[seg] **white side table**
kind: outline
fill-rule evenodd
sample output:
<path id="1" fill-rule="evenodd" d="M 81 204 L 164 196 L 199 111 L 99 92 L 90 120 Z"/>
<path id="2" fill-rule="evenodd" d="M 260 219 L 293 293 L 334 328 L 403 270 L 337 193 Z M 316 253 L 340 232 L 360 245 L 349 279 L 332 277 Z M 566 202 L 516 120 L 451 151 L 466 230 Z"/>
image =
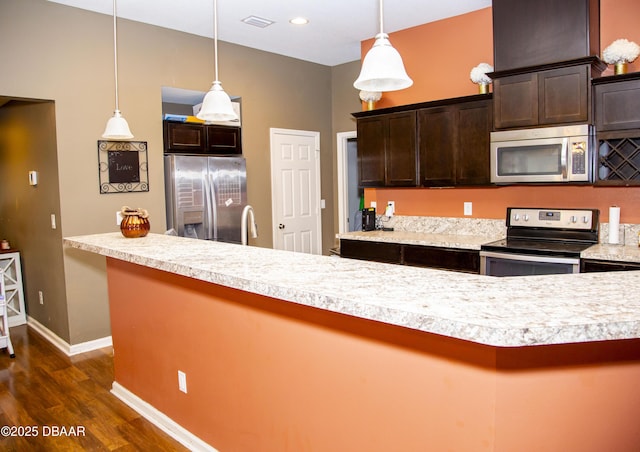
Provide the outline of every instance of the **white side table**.
<path id="1" fill-rule="evenodd" d="M 10 327 L 21 325 L 26 323 L 26 317 L 22 276 L 20 256 L 19 252 L 15 250 L 4 250 L 0 252 L 0 269 L 4 270 L 4 280 L 5 294 L 7 305 L 8 321 Z"/>

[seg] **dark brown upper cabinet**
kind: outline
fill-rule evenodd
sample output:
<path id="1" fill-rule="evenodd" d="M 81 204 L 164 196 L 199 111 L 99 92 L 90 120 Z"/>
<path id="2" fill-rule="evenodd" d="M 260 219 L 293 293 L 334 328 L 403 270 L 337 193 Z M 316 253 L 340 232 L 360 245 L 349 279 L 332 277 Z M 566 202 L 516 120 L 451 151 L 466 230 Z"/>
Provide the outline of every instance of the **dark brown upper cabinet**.
<path id="1" fill-rule="evenodd" d="M 633 129 L 640 131 L 640 72 L 616 76 L 604 77 L 593 80 L 595 112 L 595 124 L 598 132 Z"/>
<path id="2" fill-rule="evenodd" d="M 495 72 L 491 74 L 494 86 L 494 126 L 496 130 L 504 129 L 591 122 L 591 96 L 590 85 L 592 78 L 599 76 L 607 66 L 596 57 L 587 58 L 548 65 L 509 71 Z"/>
<path id="3" fill-rule="evenodd" d="M 206 141 L 205 128 L 200 124 L 189 124 L 177 122 L 164 121 L 164 144 L 165 150 L 187 152 L 202 153 L 206 145 Z"/>
<path id="4" fill-rule="evenodd" d="M 413 186 L 418 185 L 418 164 L 416 148 L 416 111 L 405 111 L 405 112 L 385 114 L 358 119 L 357 125 L 358 141 L 358 160 L 359 182 L 360 187 Z"/>
<path id="5" fill-rule="evenodd" d="M 221 155 L 242 154 L 241 131 L 241 127 L 230 126 L 210 125 L 164 121 L 164 143 L 165 151 L 169 152 L 199 154 L 217 154 Z"/>
<path id="6" fill-rule="evenodd" d="M 394 107 L 378 110 L 354 113 L 357 120 L 359 186 L 364 187 L 390 187 L 476 185 L 490 184 L 489 140 L 492 123 L 492 94 L 486 94 Z"/>
<path id="7" fill-rule="evenodd" d="M 420 181 L 422 186 L 433 187 L 468 185 L 486 185 L 490 183 L 489 139 L 492 126 L 492 107 L 490 99 L 470 102 L 426 108 L 418 110 L 418 141 L 420 157 Z"/>
<path id="8" fill-rule="evenodd" d="M 213 125 L 205 125 L 207 141 L 206 152 L 213 154 L 242 154 L 241 127 Z"/>
<path id="9" fill-rule="evenodd" d="M 593 81 L 595 120 L 597 134 L 598 150 L 596 170 L 596 185 L 633 186 L 640 186 L 640 107 L 640 73 L 627 74 L 600 78 Z"/>
<path id="10" fill-rule="evenodd" d="M 578 59 L 600 54 L 600 0 L 492 0 L 494 52 L 494 71 L 502 71 L 526 67 L 536 66 Z"/>

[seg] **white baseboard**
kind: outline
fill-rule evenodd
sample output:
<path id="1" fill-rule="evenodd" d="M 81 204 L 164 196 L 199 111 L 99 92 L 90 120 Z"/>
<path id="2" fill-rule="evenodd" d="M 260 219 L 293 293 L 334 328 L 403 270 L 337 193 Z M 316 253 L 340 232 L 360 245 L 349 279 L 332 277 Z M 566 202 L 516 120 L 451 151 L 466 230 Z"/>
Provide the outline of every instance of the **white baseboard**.
<path id="1" fill-rule="evenodd" d="M 71 356 L 102 348 L 107 347 L 112 345 L 112 337 L 110 336 L 78 344 L 72 345 L 69 344 L 46 327 L 32 317 L 27 317 L 27 325 L 42 336 L 57 348 L 68 356 Z"/>
<path id="2" fill-rule="evenodd" d="M 138 413 L 143 417 L 173 438 L 184 446 L 193 451 L 219 452 L 217 450 L 178 424 L 170 418 L 125 388 L 117 382 L 113 382 L 111 393 Z"/>

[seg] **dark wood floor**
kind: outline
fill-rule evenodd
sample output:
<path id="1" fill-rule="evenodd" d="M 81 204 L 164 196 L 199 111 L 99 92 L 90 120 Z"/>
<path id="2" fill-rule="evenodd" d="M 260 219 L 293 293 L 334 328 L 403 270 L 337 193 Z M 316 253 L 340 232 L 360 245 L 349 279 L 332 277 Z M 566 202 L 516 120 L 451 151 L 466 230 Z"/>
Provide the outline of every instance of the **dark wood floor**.
<path id="1" fill-rule="evenodd" d="M 105 450 L 126 451 L 182 451 L 186 449 L 128 407 L 109 392 L 113 381 L 113 368 L 112 351 L 110 347 L 70 357 L 66 356 L 38 334 L 23 326 L 11 328 L 11 337 L 17 358 L 11 359 L 5 348 L 0 351 L 0 451 L 101 451 Z M 19 436 L 7 436 L 7 427 L 14 429 L 10 433 Z M 25 437 L 28 432 L 36 436 Z"/>

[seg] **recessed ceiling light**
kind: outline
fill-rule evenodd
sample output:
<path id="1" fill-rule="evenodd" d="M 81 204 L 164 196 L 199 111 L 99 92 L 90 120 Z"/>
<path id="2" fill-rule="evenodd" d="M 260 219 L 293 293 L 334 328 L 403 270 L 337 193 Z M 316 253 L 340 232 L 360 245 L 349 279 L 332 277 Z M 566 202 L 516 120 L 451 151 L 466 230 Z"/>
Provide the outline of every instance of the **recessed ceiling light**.
<path id="1" fill-rule="evenodd" d="M 274 21 L 255 16 L 250 16 L 243 19 L 242 20 L 244 23 L 255 26 L 261 28 L 265 28 L 275 23 Z"/>
<path id="2" fill-rule="evenodd" d="M 309 20 L 303 17 L 297 17 L 295 18 L 294 18 L 289 21 L 291 24 L 298 25 L 305 25 L 309 23 Z"/>

